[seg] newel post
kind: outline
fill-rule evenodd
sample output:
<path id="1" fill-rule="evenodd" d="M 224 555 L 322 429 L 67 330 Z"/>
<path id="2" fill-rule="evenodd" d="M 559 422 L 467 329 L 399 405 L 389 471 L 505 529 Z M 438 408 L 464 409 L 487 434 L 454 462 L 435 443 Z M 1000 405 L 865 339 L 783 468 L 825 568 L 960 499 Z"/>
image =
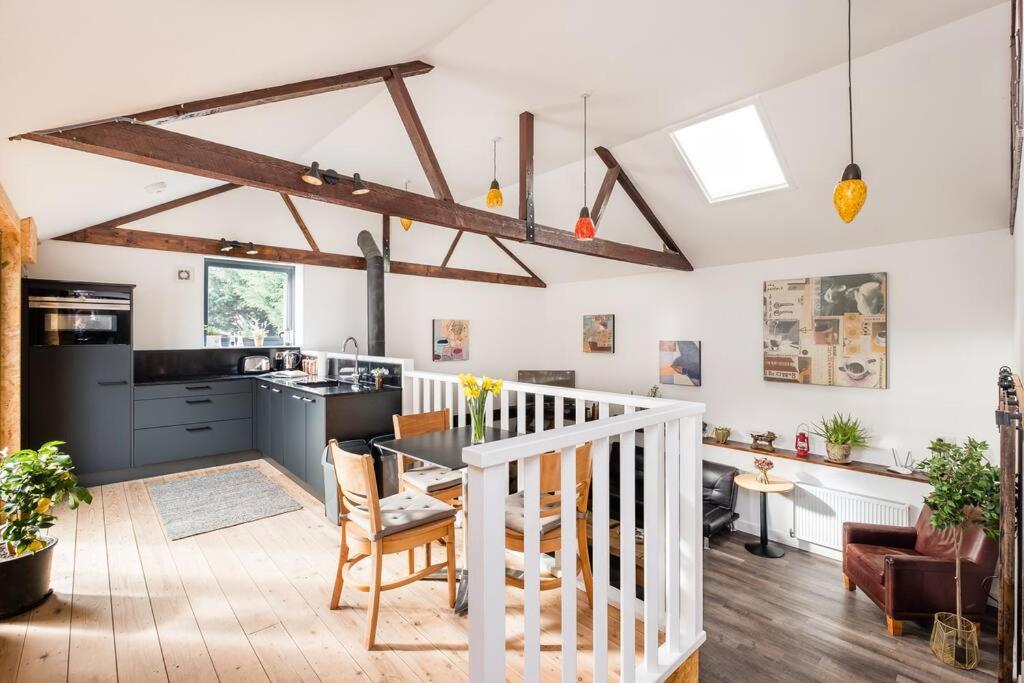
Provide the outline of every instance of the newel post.
<path id="1" fill-rule="evenodd" d="M 468 469 L 468 567 L 470 579 L 469 588 L 469 650 L 470 680 L 475 683 L 504 679 L 505 665 L 505 498 L 507 486 L 506 469 L 503 463 L 499 466 L 483 467 L 470 465 Z M 464 450 L 464 459 L 471 452 L 472 448 Z"/>

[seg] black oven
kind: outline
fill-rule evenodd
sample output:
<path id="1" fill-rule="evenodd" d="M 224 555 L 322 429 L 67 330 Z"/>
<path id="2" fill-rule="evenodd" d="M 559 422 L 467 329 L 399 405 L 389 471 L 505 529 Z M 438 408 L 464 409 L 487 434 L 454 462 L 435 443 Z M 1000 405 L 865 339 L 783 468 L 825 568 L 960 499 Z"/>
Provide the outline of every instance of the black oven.
<path id="1" fill-rule="evenodd" d="M 46 346 L 131 344 L 131 292 L 122 290 L 103 289 L 101 285 L 89 289 L 72 287 L 63 288 L 41 287 L 36 288 L 29 285 L 27 295 L 27 333 L 29 346 Z"/>

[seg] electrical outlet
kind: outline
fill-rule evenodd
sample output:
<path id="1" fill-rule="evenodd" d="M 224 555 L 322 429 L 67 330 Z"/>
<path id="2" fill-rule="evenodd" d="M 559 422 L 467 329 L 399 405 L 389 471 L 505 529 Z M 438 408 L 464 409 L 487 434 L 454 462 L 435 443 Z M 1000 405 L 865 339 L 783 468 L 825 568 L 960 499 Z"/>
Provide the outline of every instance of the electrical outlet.
<path id="1" fill-rule="evenodd" d="M 177 271 L 177 280 L 184 282 L 191 282 L 193 279 L 193 268 L 189 267 L 178 267 L 176 273 Z"/>

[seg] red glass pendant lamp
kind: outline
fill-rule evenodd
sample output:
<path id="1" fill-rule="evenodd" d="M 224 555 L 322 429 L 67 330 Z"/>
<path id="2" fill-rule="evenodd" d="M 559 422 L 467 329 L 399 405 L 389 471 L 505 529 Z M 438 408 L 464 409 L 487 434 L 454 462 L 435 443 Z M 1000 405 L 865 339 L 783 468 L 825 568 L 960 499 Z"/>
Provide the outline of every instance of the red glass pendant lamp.
<path id="1" fill-rule="evenodd" d="M 580 211 L 578 220 L 575 225 L 574 232 L 575 236 L 578 241 L 590 241 L 595 238 L 596 228 L 591 218 L 587 202 L 587 153 L 588 149 L 587 144 L 587 100 L 590 94 L 583 94 L 583 101 L 584 105 L 583 138 L 583 205 Z"/>

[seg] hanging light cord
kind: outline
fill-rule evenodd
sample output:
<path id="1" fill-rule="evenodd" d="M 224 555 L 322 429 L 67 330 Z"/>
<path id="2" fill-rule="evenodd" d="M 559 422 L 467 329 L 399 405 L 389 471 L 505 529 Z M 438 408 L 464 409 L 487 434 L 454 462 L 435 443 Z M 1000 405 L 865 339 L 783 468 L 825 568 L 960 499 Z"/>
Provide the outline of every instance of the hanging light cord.
<path id="1" fill-rule="evenodd" d="M 496 180 L 496 147 L 498 138 L 494 138 L 493 143 L 493 152 L 492 156 L 493 166 L 493 174 L 492 178 Z"/>
<path id="2" fill-rule="evenodd" d="M 588 94 L 583 95 L 584 112 L 583 123 L 584 123 L 583 138 L 583 169 L 584 173 L 583 206 L 587 206 L 587 170 L 586 159 L 588 147 L 587 146 L 587 104 Z"/>
<path id="3" fill-rule="evenodd" d="M 854 164 L 854 142 L 853 119 L 852 88 L 852 0 L 848 0 L 848 93 L 850 136 L 850 163 Z"/>

